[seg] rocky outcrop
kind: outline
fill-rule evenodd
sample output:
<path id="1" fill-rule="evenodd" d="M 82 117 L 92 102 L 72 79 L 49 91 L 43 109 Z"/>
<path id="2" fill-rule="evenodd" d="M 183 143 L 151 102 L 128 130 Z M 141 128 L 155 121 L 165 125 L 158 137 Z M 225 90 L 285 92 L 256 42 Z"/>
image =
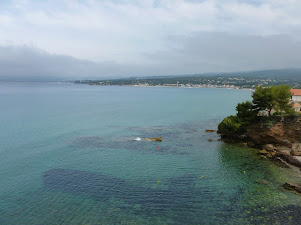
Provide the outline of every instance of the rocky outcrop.
<path id="1" fill-rule="evenodd" d="M 146 138 L 143 140 L 150 141 L 162 142 L 162 137 L 155 137 L 153 138 Z"/>
<path id="2" fill-rule="evenodd" d="M 265 157 L 270 158 L 280 157 L 280 158 L 293 165 L 301 167 L 301 116 L 288 116 L 286 117 L 275 117 L 271 118 L 263 117 L 259 117 L 257 122 L 251 124 L 248 128 L 248 132 L 242 141 L 235 137 L 231 139 L 241 143 L 246 141 L 250 147 L 255 147 L 260 149 L 259 153 Z"/>
<path id="3" fill-rule="evenodd" d="M 261 121 L 256 122 L 249 126 L 249 131 L 247 135 L 250 140 L 257 145 L 266 145 L 270 144 L 278 146 L 283 146 L 287 147 L 292 148 L 294 143 L 300 144 L 301 138 L 301 117 L 295 116 L 288 117 L 283 118 L 279 117 L 274 118 L 268 123 Z M 299 147 L 299 153 L 297 153 L 301 155 L 301 151 Z"/>
<path id="4" fill-rule="evenodd" d="M 283 146 L 279 146 L 275 147 L 275 146 L 271 144 L 265 145 L 263 146 L 263 150 L 260 150 L 259 153 L 264 156 L 270 158 L 279 157 L 283 159 L 289 163 L 299 167 L 301 167 L 301 160 L 299 145 L 300 147 L 299 143 L 292 143 L 292 146 L 294 146 L 294 148 L 290 148 Z"/>
<path id="5" fill-rule="evenodd" d="M 216 130 L 212 130 L 208 129 L 204 131 L 207 133 L 211 133 L 216 132 Z"/>

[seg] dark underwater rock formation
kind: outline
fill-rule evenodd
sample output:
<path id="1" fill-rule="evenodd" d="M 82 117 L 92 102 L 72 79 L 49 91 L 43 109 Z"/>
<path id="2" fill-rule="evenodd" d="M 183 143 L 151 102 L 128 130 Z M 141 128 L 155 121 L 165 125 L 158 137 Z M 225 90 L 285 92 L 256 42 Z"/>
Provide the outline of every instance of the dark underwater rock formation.
<path id="1" fill-rule="evenodd" d="M 293 191 L 300 193 L 301 193 L 301 185 L 296 184 L 292 183 L 285 183 L 283 186 L 285 189 Z"/>

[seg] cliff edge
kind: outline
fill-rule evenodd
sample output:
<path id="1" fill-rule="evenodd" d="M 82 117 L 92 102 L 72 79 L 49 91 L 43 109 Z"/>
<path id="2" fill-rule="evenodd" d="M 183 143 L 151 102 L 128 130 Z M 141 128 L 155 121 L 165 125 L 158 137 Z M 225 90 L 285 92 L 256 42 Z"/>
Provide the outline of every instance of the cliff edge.
<path id="1" fill-rule="evenodd" d="M 292 148 L 295 143 L 301 143 L 301 116 L 287 116 L 285 117 L 276 117 L 269 120 L 269 122 L 263 121 L 257 121 L 249 125 L 247 135 L 248 139 L 256 145 L 261 145 L 272 144 L 276 146 L 284 146 L 290 148 Z"/>

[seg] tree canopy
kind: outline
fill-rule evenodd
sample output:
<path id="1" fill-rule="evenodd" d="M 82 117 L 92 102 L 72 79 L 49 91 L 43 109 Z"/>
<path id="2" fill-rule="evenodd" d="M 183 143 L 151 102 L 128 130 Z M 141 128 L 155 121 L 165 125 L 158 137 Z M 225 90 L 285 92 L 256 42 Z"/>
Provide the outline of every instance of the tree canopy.
<path id="1" fill-rule="evenodd" d="M 282 114 L 285 113 L 285 114 L 293 112 L 292 111 L 292 105 L 289 103 L 291 95 L 290 89 L 292 88 L 288 85 L 280 85 L 278 86 L 274 86 L 264 87 L 260 86 L 256 88 L 252 95 L 253 101 L 252 101 L 254 108 L 256 111 L 260 111 L 267 110 L 270 116 L 271 116 L 272 109 L 273 110 Z"/>
<path id="2" fill-rule="evenodd" d="M 255 120 L 259 112 L 268 110 L 268 116 L 271 117 L 272 115 L 272 110 L 278 114 L 284 115 L 288 115 L 294 113 L 293 107 L 290 101 L 291 94 L 290 89 L 292 88 L 288 85 L 281 85 L 277 86 L 273 86 L 265 87 L 260 86 L 256 88 L 252 95 L 252 101 L 248 101 L 240 103 L 235 107 L 237 112 L 236 116 L 230 116 L 226 118 L 219 124 L 218 129 L 220 133 L 229 134 L 231 135 L 244 133 L 249 125 Z"/>

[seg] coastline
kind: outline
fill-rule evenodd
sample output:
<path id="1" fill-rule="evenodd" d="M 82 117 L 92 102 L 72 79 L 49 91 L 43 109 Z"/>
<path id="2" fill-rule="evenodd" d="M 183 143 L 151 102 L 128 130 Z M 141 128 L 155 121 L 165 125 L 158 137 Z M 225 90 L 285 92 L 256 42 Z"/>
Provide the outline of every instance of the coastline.
<path id="1" fill-rule="evenodd" d="M 98 86 L 111 86 L 128 87 L 147 87 L 164 88 L 206 88 L 211 89 L 209 88 L 216 89 L 225 89 L 238 90 L 242 90 L 253 91 L 256 89 L 245 88 L 235 87 L 231 87 L 213 86 L 178 86 L 160 85 L 107 85 L 91 84 L 87 84 L 85 85 Z"/>
<path id="2" fill-rule="evenodd" d="M 269 126 L 262 121 L 255 122 L 248 127 L 248 133 L 242 136 L 221 134 L 221 140 L 230 144 L 237 144 L 255 149 L 261 157 L 274 163 L 275 165 L 291 169 L 295 172 L 297 177 L 301 177 L 301 145 L 300 141 L 301 127 L 300 120 L 301 116 L 297 116 L 278 117 L 274 118 L 273 125 Z M 301 181 L 297 181 L 297 183 L 291 183 L 287 182 L 281 186 L 286 189 L 301 194 Z"/>

